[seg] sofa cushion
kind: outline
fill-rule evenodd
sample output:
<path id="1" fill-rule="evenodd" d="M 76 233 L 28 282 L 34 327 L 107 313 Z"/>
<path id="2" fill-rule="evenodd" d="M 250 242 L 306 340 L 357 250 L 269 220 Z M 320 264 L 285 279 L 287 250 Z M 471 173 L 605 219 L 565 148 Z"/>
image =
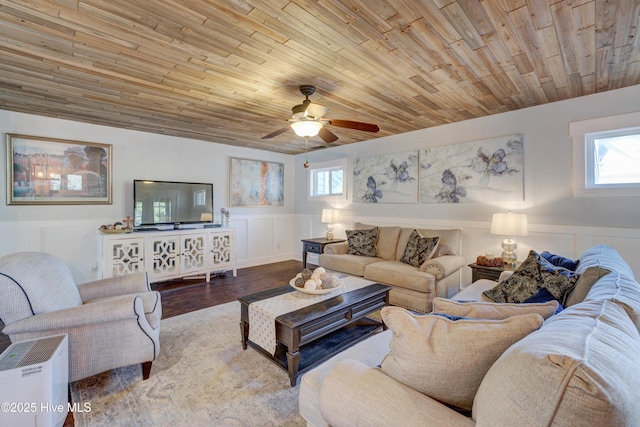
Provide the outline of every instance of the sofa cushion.
<path id="1" fill-rule="evenodd" d="M 603 300 L 609 300 L 622 306 L 640 331 L 640 284 L 631 277 L 621 274 L 617 271 L 613 271 L 598 280 L 598 281 L 589 291 L 584 301 Z"/>
<path id="2" fill-rule="evenodd" d="M 348 246 L 348 254 L 355 255 L 373 257 L 377 257 L 377 251 L 376 246 L 378 235 L 378 228 L 371 228 L 373 229 L 359 230 L 346 230 Z"/>
<path id="3" fill-rule="evenodd" d="M 417 267 L 421 267 L 424 262 L 432 257 L 438 245 L 439 239 L 438 237 L 423 237 L 414 229 L 408 241 L 403 254 L 400 260 L 402 262 Z"/>
<path id="4" fill-rule="evenodd" d="M 364 267 L 364 277 L 369 280 L 384 283 L 391 284 L 396 287 L 400 287 L 415 290 L 420 292 L 429 293 L 435 292 L 435 277 L 412 266 L 398 261 L 378 261 L 380 262 L 370 263 Z"/>
<path id="5" fill-rule="evenodd" d="M 543 288 L 549 291 L 554 298 L 560 302 L 564 301 L 566 294 L 573 289 L 579 276 L 578 274 L 562 268 L 554 266 L 539 255 L 536 251 L 531 250 L 527 258 L 513 273 L 509 278 L 500 283 L 492 289 L 484 292 L 487 297 L 496 302 L 507 303 L 521 303 L 534 296 Z"/>
<path id="6" fill-rule="evenodd" d="M 400 236 L 401 227 L 393 226 L 379 226 L 378 229 L 378 238 L 376 246 L 379 257 L 386 260 L 394 260 L 395 258 L 399 234 Z M 376 228 L 376 226 L 355 222 L 355 230 Z"/>
<path id="7" fill-rule="evenodd" d="M 580 257 L 580 262 L 576 270 L 576 273 L 581 274 L 588 268 L 598 266 L 616 272 L 621 275 L 632 278 L 634 277 L 633 273 L 630 267 L 620 255 L 613 247 L 606 245 L 594 245 L 586 250 Z"/>
<path id="8" fill-rule="evenodd" d="M 389 342 L 391 338 L 391 331 L 387 330 L 372 336 L 358 343 L 339 353 L 303 375 L 300 380 L 300 384 L 298 398 L 300 415 L 311 425 L 318 427 L 328 425 L 320 412 L 320 392 L 326 377 L 334 367 L 334 366 L 347 359 L 355 359 L 360 363 L 372 368 L 378 366 L 389 350 Z"/>
<path id="9" fill-rule="evenodd" d="M 549 318 L 562 308 L 556 300 L 543 303 L 525 303 L 521 304 L 507 303 L 481 302 L 463 302 L 442 298 L 435 298 L 433 301 L 433 313 L 444 313 L 455 316 L 462 316 L 474 318 L 489 319 L 503 319 L 514 316 L 533 313 L 541 315 L 545 319 Z"/>
<path id="10" fill-rule="evenodd" d="M 504 426 L 518 425 L 535 426 L 640 426 L 640 411 L 637 406 L 640 401 L 640 371 L 638 367 L 638 356 L 640 352 L 640 335 L 623 309 L 612 301 L 586 301 L 568 308 L 546 321 L 544 327 L 511 346 L 493 365 L 482 382 L 473 405 L 473 417 L 479 425 Z"/>
<path id="11" fill-rule="evenodd" d="M 370 264 L 382 261 L 381 258 L 375 257 L 368 257 L 356 255 L 344 254 L 330 254 L 324 253 L 319 255 L 318 260 L 318 265 L 328 270 L 337 271 L 356 276 L 364 276 L 365 267 Z"/>
<path id="12" fill-rule="evenodd" d="M 540 327 L 544 321 L 537 313 L 511 317 L 503 320 L 461 320 L 453 321 L 440 316 L 428 315 L 417 315 L 398 307 L 385 307 L 380 311 L 384 322 L 393 332 L 390 347 L 391 351 L 383 360 L 381 366 L 382 371 L 398 381 L 442 402 L 467 410 L 471 409 L 474 397 L 484 375 L 494 362 L 509 346 Z"/>

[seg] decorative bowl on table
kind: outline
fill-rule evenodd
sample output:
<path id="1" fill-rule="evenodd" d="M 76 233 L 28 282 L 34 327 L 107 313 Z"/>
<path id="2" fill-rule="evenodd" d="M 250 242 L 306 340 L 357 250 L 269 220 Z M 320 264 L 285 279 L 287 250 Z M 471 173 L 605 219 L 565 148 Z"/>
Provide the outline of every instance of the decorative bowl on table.
<path id="1" fill-rule="evenodd" d="M 100 232 L 108 234 L 118 234 L 125 233 L 129 231 L 128 229 L 110 229 L 106 228 L 104 229 L 99 229 Z"/>
<path id="2" fill-rule="evenodd" d="M 296 275 L 289 283 L 293 288 L 304 293 L 311 294 L 324 294 L 332 291 L 340 287 L 341 283 L 337 276 L 327 272 L 323 267 L 319 267 L 312 271 L 312 270 L 306 268 Z"/>
<path id="3" fill-rule="evenodd" d="M 316 295 L 325 294 L 337 289 L 338 289 L 342 286 L 340 285 L 336 287 L 325 289 L 306 289 L 303 287 L 299 287 L 295 285 L 295 281 L 296 279 L 295 278 L 290 280 L 289 285 L 295 289 L 301 292 L 308 294 L 312 294 Z"/>

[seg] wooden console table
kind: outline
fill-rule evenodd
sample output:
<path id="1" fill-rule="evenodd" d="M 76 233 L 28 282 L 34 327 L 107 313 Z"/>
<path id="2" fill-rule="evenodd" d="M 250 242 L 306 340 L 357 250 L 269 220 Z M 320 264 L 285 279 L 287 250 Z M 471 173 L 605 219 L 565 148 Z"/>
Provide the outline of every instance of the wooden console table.
<path id="1" fill-rule="evenodd" d="M 197 228 L 160 231 L 133 232 L 118 234 L 106 234 L 99 232 L 99 248 L 100 252 L 99 277 L 105 278 L 147 271 L 150 283 L 176 278 L 198 275 L 205 275 L 205 281 L 209 281 L 211 272 L 231 270 L 235 278 L 237 275 L 234 228 Z"/>

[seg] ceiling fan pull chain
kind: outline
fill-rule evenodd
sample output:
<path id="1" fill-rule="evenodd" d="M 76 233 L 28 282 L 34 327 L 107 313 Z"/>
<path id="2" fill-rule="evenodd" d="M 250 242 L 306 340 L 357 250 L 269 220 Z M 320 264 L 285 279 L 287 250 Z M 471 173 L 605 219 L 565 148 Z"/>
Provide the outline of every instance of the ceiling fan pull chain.
<path id="1" fill-rule="evenodd" d="M 308 137 L 305 137 L 305 143 L 306 147 L 305 158 L 304 168 L 308 168 L 309 167 L 308 156 Z"/>

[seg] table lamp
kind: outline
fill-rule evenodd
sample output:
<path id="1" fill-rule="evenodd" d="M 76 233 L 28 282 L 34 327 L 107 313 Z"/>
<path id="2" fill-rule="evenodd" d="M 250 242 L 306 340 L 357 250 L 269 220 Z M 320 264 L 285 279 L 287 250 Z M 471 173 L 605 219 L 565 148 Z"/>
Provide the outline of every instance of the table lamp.
<path id="1" fill-rule="evenodd" d="M 519 236 L 528 236 L 528 226 L 526 214 L 517 214 L 508 212 L 506 213 L 497 213 L 493 214 L 490 233 L 496 235 L 502 235 L 507 237 L 502 244 L 503 251 L 501 257 L 505 263 L 512 266 L 516 264 L 517 258 L 516 250 L 517 248 L 517 241 L 512 237 Z"/>
<path id="2" fill-rule="evenodd" d="M 327 224 L 327 229 L 326 236 L 327 240 L 333 240 L 334 236 L 333 231 L 333 223 L 337 220 L 338 214 L 334 209 L 323 209 L 322 211 L 321 222 Z"/>

